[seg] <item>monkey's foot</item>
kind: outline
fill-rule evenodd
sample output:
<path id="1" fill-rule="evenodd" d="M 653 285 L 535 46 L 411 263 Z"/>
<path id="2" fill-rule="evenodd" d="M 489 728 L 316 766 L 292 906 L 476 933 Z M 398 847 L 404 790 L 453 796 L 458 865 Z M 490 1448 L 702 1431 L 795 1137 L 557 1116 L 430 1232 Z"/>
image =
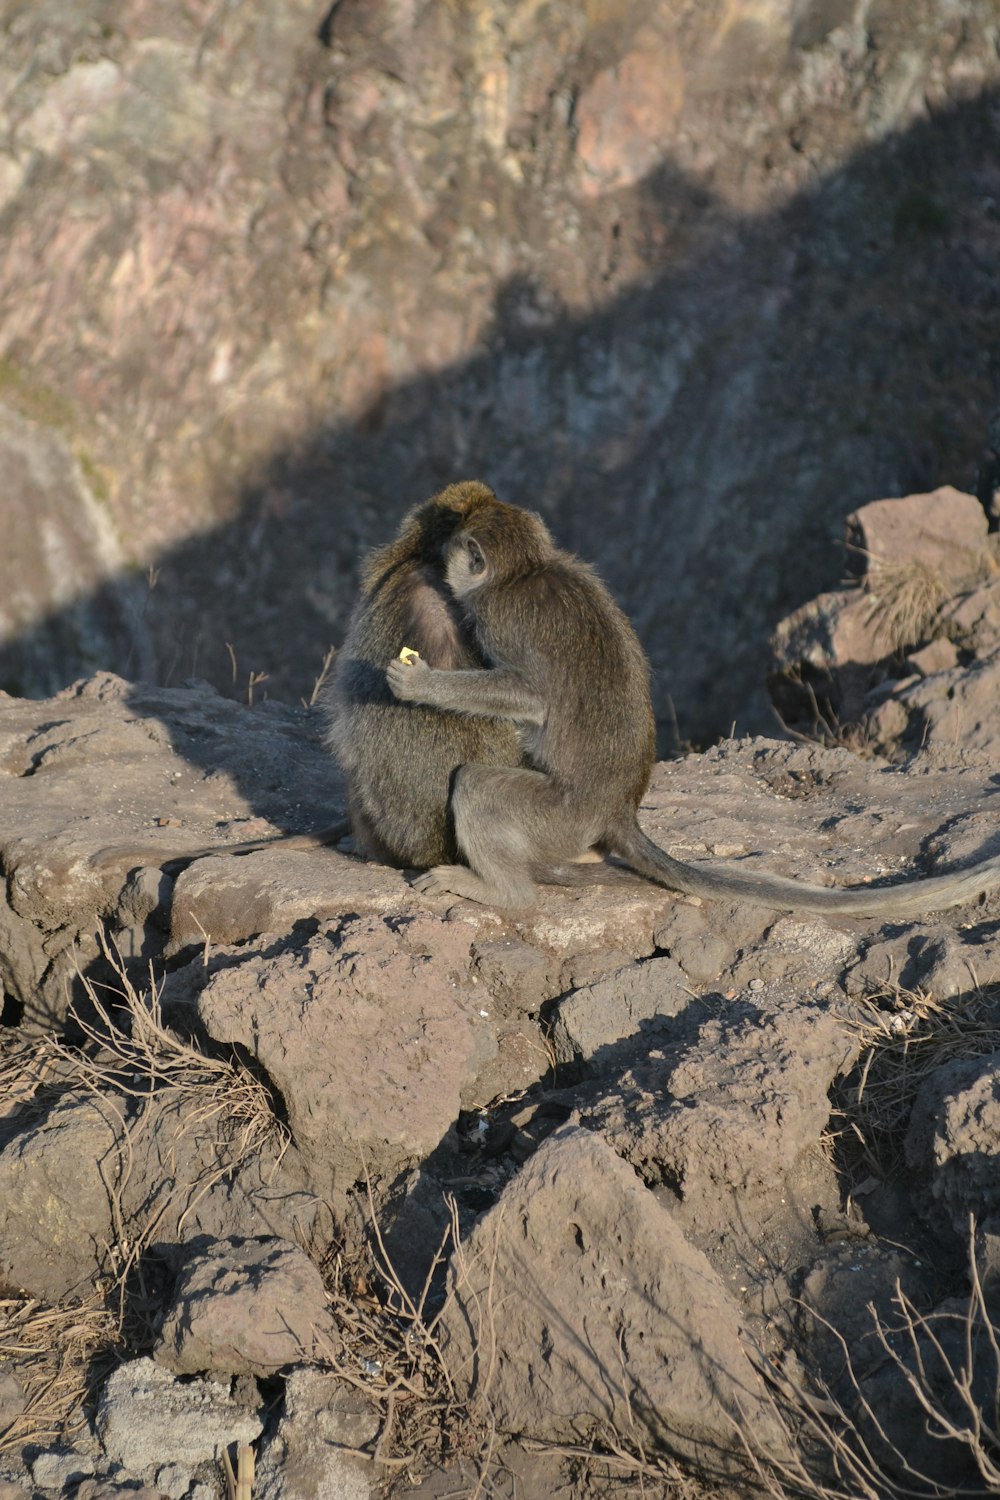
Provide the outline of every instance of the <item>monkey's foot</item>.
<path id="1" fill-rule="evenodd" d="M 481 904 L 502 907 L 525 907 L 532 905 L 533 889 L 530 885 L 524 890 L 519 889 L 506 891 L 488 884 L 466 866 L 454 865 L 443 865 L 429 869 L 414 881 L 414 888 L 428 895 L 453 895 L 465 898 Z"/>
<path id="2" fill-rule="evenodd" d="M 489 899 L 484 883 L 468 867 L 455 865 L 439 865 L 426 871 L 415 879 L 413 883 L 414 888 L 424 894 L 431 895 L 441 895 L 452 894 L 483 903 Z"/>

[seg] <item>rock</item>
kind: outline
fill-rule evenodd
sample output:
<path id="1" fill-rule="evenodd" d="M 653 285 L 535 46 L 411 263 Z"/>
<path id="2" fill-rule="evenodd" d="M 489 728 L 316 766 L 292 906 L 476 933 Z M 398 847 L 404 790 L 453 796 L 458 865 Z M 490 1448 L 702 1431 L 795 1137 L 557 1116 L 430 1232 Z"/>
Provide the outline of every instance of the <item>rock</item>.
<path id="1" fill-rule="evenodd" d="M 904 687 L 891 702 L 867 716 L 874 742 L 888 747 L 897 742 L 905 747 L 921 745 L 944 749 L 953 760 L 995 757 L 997 752 L 997 728 L 1000 703 L 1000 645 L 987 656 Z"/>
<path id="2" fill-rule="evenodd" d="M 780 1453 L 785 1446 L 761 1384 L 740 1343 L 740 1314 L 705 1257 L 685 1238 L 668 1209 L 640 1184 L 631 1168 L 591 1132 L 568 1125 L 547 1140 L 490 1212 L 483 1216 L 451 1265 L 451 1300 L 443 1316 L 446 1361 L 457 1388 L 489 1409 L 502 1430 L 552 1442 L 584 1442 L 607 1423 L 621 1433 L 637 1429 L 646 1440 L 717 1468 L 734 1449 L 733 1418 L 752 1434 L 760 1449 Z"/>
<path id="3" fill-rule="evenodd" d="M 367 1169 L 391 1174 L 434 1150 L 496 1046 L 471 983 L 469 934 L 463 926 L 416 914 L 391 920 L 356 918 L 276 957 L 219 968 L 196 998 L 198 1018 L 215 1041 L 239 1044 L 258 1060 L 284 1101 L 291 1134 L 318 1190 L 342 1195 Z"/>
<path id="4" fill-rule="evenodd" d="M 1000 581 L 995 578 L 981 586 L 958 594 L 943 607 L 941 614 L 950 639 L 965 653 L 978 657 L 984 657 L 1000 644 Z"/>
<path id="5" fill-rule="evenodd" d="M 374 1272 L 355 1257 L 373 1226 L 404 1291 L 438 1309 L 433 1263 L 446 1229 L 454 1235 L 447 1338 L 461 1393 L 497 1401 L 496 1420 L 535 1440 L 589 1442 L 614 1421 L 655 1454 L 669 1447 L 710 1468 L 737 1419 L 778 1454 L 784 1451 L 747 1349 L 784 1359 L 800 1285 L 847 1330 L 855 1284 L 883 1295 L 894 1265 L 878 1234 L 907 1244 L 911 1199 L 950 1240 L 970 1204 L 984 1214 L 976 1247 L 993 1298 L 990 1156 L 975 1133 L 990 1114 L 979 1074 L 949 1079 L 916 1141 L 905 1187 L 855 1180 L 838 1079 L 854 1067 L 865 1034 L 850 996 L 904 976 L 951 997 L 993 970 L 1000 889 L 930 921 L 826 920 L 729 901 L 690 903 L 651 883 L 540 893 L 530 912 L 427 903 L 400 873 L 329 850 L 212 857 L 164 880 L 155 845 L 197 832 L 201 842 L 310 824 L 324 758 L 306 712 L 230 704 L 202 684 L 171 690 L 138 688 L 103 674 L 44 704 L 0 700 L 1 851 L 11 920 L 0 943 L 11 985 L 0 1048 L 0 1277 L 52 1301 L 99 1277 L 106 1287 L 141 1245 L 143 1317 L 165 1316 L 159 1354 L 182 1371 L 241 1370 L 236 1386 L 127 1365 L 126 1396 L 102 1422 L 105 1441 L 142 1466 L 131 1478 L 113 1455 L 79 1486 L 94 1497 L 141 1485 L 197 1500 L 217 1442 L 260 1427 L 255 1376 L 267 1381 L 268 1430 L 257 1483 L 263 1494 L 364 1494 L 385 1479 L 367 1457 L 386 1407 L 352 1406 L 344 1380 L 301 1366 L 336 1337 L 315 1263 L 342 1269 L 345 1295 L 373 1290 Z M 955 765 L 937 748 L 906 769 L 815 746 L 736 739 L 656 769 L 639 816 L 649 835 L 677 857 L 848 885 L 945 869 L 991 855 L 1000 837 L 993 758 Z M 127 948 L 137 984 L 152 960 L 159 994 L 116 1009 L 101 1038 L 72 1045 L 43 1031 L 82 1023 L 87 995 L 55 1001 L 79 960 L 95 985 L 127 986 L 95 941 L 105 923 Z M 495 1381 L 473 1351 L 496 1247 Z M 957 1292 L 949 1256 L 920 1283 L 921 1307 L 943 1307 Z M 864 1378 L 906 1422 L 901 1390 L 867 1363 Z M 553 1494 L 565 1478 L 527 1464 L 523 1487 Z M 29 1374 L 18 1363 L 2 1400 L 16 1412 Z M 865 1224 L 844 1202 L 859 1201 L 869 1218 L 871 1255 L 854 1254 Z M 185 1400 L 214 1415 L 204 1432 L 175 1406 Z M 446 1422 L 442 1440 L 467 1458 L 467 1433 Z M 970 608 L 970 641 L 991 612 L 982 598 Z M 176 1433 L 193 1428 L 202 1458 L 178 1450 Z M 466 1481 L 458 1471 L 427 1480 L 428 1494 Z M 813 1375 L 833 1369 L 816 1343 Z"/>
<path id="6" fill-rule="evenodd" d="M 288 1181 L 275 1164 L 281 1142 L 260 1146 L 248 1160 L 241 1159 L 238 1134 L 245 1124 L 210 1106 L 211 1084 L 206 1078 L 199 1093 L 166 1089 L 131 1112 L 124 1099 L 98 1092 L 60 1102 L 42 1122 L 27 1125 L 0 1154 L 0 1276 L 34 1295 L 53 1300 L 87 1288 L 99 1272 L 114 1273 L 117 1233 L 142 1236 L 155 1224 L 157 1246 L 166 1250 L 181 1236 L 280 1233 L 325 1241 L 331 1231 L 330 1211 L 313 1194 Z M 193 1101 L 204 1111 L 199 1131 L 190 1129 Z M 220 1171 L 220 1161 L 233 1163 L 231 1171 Z"/>
<path id="7" fill-rule="evenodd" d="M 26 1402 L 25 1391 L 19 1380 L 8 1370 L 2 1370 L 0 1374 L 0 1431 L 4 1431 L 11 1427 L 24 1409 Z"/>
<path id="8" fill-rule="evenodd" d="M 181 1465 L 171 1464 L 165 1466 L 156 1473 L 155 1480 L 156 1489 L 170 1500 L 185 1500 L 192 1488 L 192 1473 Z"/>
<path id="9" fill-rule="evenodd" d="M 779 712 L 793 720 L 803 693 L 803 682 L 813 691 L 821 707 L 829 700 L 838 722 L 848 724 L 860 718 L 869 691 L 885 675 L 878 666 L 894 650 L 894 643 L 886 634 L 869 596 L 857 590 L 822 593 L 781 620 L 771 638 L 772 668 L 769 680 L 772 697 Z"/>
<path id="10" fill-rule="evenodd" d="M 238 1395 L 232 1382 L 209 1379 L 178 1380 L 147 1357 L 126 1362 L 110 1375 L 101 1392 L 96 1419 L 97 1430 L 107 1457 L 137 1475 L 152 1476 L 152 1472 L 172 1463 L 191 1468 L 208 1459 L 216 1459 L 233 1443 L 253 1443 L 262 1432 L 261 1404 L 255 1390 L 250 1401 L 241 1386 Z"/>
<path id="11" fill-rule="evenodd" d="M 683 972 L 671 958 L 663 958 L 630 965 L 595 983 L 580 988 L 559 1003 L 552 1029 L 552 1043 L 557 1061 L 564 1063 L 590 1059 L 620 1041 L 641 1034 L 646 1044 L 653 1045 L 670 1027 L 670 1020 L 687 1006 L 692 996 Z"/>
<path id="12" fill-rule="evenodd" d="M 319 1357 L 333 1358 L 339 1350 L 340 1339 L 319 1272 L 299 1247 L 274 1238 L 251 1240 L 234 1238 L 198 1245 L 182 1268 L 154 1355 L 160 1365 L 178 1375 L 208 1372 L 269 1376 L 284 1367 Z"/>
<path id="13" fill-rule="evenodd" d="M 899 1324 L 898 1287 L 912 1301 L 925 1304 L 932 1288 L 932 1279 L 914 1258 L 872 1241 L 856 1240 L 823 1248 L 801 1278 L 801 1286 L 794 1314 L 801 1335 L 808 1342 L 809 1366 L 856 1419 L 855 1381 L 864 1382 L 885 1362 L 885 1350 L 876 1330 L 880 1324 L 885 1329 Z"/>
<path id="14" fill-rule="evenodd" d="M 724 933 L 718 929 L 725 924 L 717 919 L 722 915 L 717 908 L 709 915 L 698 907 L 676 902 L 654 932 L 655 948 L 664 952 L 676 961 L 692 983 L 698 985 L 717 979 L 726 965 L 735 955 L 738 942 L 731 930 Z"/>
<path id="15" fill-rule="evenodd" d="M 151 640 L 137 603 L 136 586 L 122 577 L 112 585 L 113 578 L 126 572 L 126 554 L 106 509 L 100 504 L 62 433 L 53 425 L 31 420 L 0 400 L 0 453 L 4 475 L 4 506 L 9 528 L 2 566 L 4 582 L 0 606 L 0 679 L 6 691 L 53 692 L 67 680 L 67 659 L 86 657 L 92 663 L 130 665 L 142 675 L 151 669 Z"/>
<path id="16" fill-rule="evenodd" d="M 933 1278 L 928 1267 L 913 1257 L 873 1242 L 857 1242 L 825 1249 L 803 1279 L 796 1315 L 809 1366 L 850 1417 L 844 1436 L 855 1452 L 866 1451 L 886 1474 L 898 1471 L 902 1455 L 914 1484 L 922 1476 L 921 1492 L 930 1492 L 932 1480 L 946 1487 L 968 1485 L 974 1494 L 981 1476 L 975 1464 L 974 1409 L 988 1410 L 999 1372 L 990 1339 L 977 1312 L 973 1310 L 971 1347 L 965 1342 L 967 1305 L 950 1298 L 933 1306 Z M 968 1431 L 971 1442 L 952 1441 L 930 1421 L 917 1391 L 960 1431 Z M 967 1374 L 974 1408 L 964 1403 L 957 1381 Z"/>
<path id="17" fill-rule="evenodd" d="M 958 650 L 952 641 L 940 638 L 932 641 L 920 650 L 908 653 L 907 665 L 922 677 L 929 677 L 938 672 L 949 671 L 959 665 Z"/>
<path id="18" fill-rule="evenodd" d="M 684 75 L 677 40 L 670 30 L 651 24 L 639 28 L 628 50 L 609 67 L 600 70 L 581 92 L 575 106 L 576 148 L 582 170 L 581 183 L 584 194 L 595 197 L 611 189 L 634 185 L 661 162 L 665 148 L 671 141 L 684 100 Z"/>
<path id="19" fill-rule="evenodd" d="M 74 1500 L 164 1500 L 164 1493 L 155 1485 L 149 1486 L 116 1478 L 105 1477 L 98 1479 L 84 1479 L 73 1492 Z M 209 1500 L 210 1491 L 201 1496 L 197 1492 L 203 1487 L 195 1486 L 190 1493 L 190 1500 Z"/>
<path id="20" fill-rule="evenodd" d="M 256 1471 L 254 1493 L 261 1500 L 368 1500 L 375 1477 L 373 1463 L 356 1451 L 373 1442 L 381 1425 L 376 1408 L 364 1396 L 331 1373 L 308 1370 L 293 1370 L 286 1379 L 284 1411 L 273 1438 L 266 1444 Z"/>
<path id="21" fill-rule="evenodd" d="M 868 1407 L 857 1418 L 862 1441 L 885 1473 L 907 1472 L 926 1494 L 941 1488 L 945 1493 L 982 1492 L 983 1424 L 993 1410 L 1000 1371 L 994 1336 L 973 1308 L 971 1320 L 967 1298 L 946 1298 L 925 1313 L 912 1310 L 906 1318 L 896 1306 L 884 1331 L 894 1357 L 883 1357 L 860 1384 L 860 1398 Z"/>
<path id="22" fill-rule="evenodd" d="M 817 1203 L 836 1203 L 834 1176 L 815 1150 L 829 1118 L 829 1090 L 835 1079 L 847 1071 L 860 1048 L 857 1034 L 842 1015 L 821 1000 L 808 1000 L 785 980 L 747 1001 L 695 1007 L 682 1019 L 689 1023 L 673 1042 L 637 1056 L 596 1103 L 585 1110 L 583 1119 L 652 1186 L 664 1185 L 672 1194 L 672 1218 L 704 1248 L 721 1245 L 753 1266 L 754 1248 L 763 1234 L 795 1244 Z"/>
<path id="23" fill-rule="evenodd" d="M 988 521 L 978 498 L 947 485 L 927 494 L 914 494 L 901 499 L 877 500 L 859 508 L 847 518 L 848 559 L 855 574 L 871 578 L 873 591 L 878 592 L 880 568 L 919 564 L 941 580 L 944 594 L 955 593 L 989 566 L 986 553 Z"/>
<path id="24" fill-rule="evenodd" d="M 956 17 L 944 0 L 881 7 L 874 26 L 840 2 L 731 10 L 608 0 L 597 8 L 488 0 L 475 10 L 345 0 L 318 16 L 301 0 L 276 8 L 251 0 L 206 32 L 200 18 L 127 0 L 110 30 L 86 7 L 17 11 L 3 22 L 0 200 L 6 232 L 0 292 L 3 397 L 77 458 L 97 505 L 86 510 L 85 560 L 102 532 L 121 539 L 115 599 L 32 600 L 38 629 L 63 644 L 64 675 L 127 657 L 129 634 L 149 636 L 160 676 L 206 671 L 221 685 L 267 672 L 266 692 L 308 696 L 328 645 L 341 639 L 358 553 L 384 536 L 404 506 L 469 460 L 554 518 L 562 535 L 607 569 L 656 656 L 656 690 L 665 727 L 672 699 L 684 737 L 726 730 L 754 689 L 773 618 L 837 577 L 828 537 L 873 486 L 972 473 L 994 398 L 977 354 L 993 340 L 997 224 L 982 185 L 992 170 L 988 107 L 998 67 L 989 8 Z M 36 555 L 61 520 L 70 486 L 51 486 L 25 532 Z M 74 639 L 68 625 L 86 606 L 121 619 L 109 652 L 94 629 Z M 0 596 L 9 602 L 22 584 L 11 547 Z M 932 327 L 934 368 L 950 372 L 930 390 L 922 351 Z M 471 163 L 468 181 L 440 169 L 458 159 Z M 956 268 L 957 233 L 977 249 Z M 886 378 L 885 350 L 905 351 Z"/>
<path id="25" fill-rule="evenodd" d="M 146 959 L 163 948 L 173 894 L 173 883 L 149 867 L 158 845 L 163 853 L 221 843 L 217 823 L 254 810 L 266 815 L 274 832 L 307 828 L 314 800 L 327 787 L 326 822 L 338 806 L 339 777 L 317 740 L 318 727 L 300 710 L 254 712 L 222 698 L 205 684 L 162 690 L 132 686 L 106 672 L 59 695 L 45 706 L 0 700 L 0 776 L 3 780 L 5 813 L 0 852 L 7 875 L 6 903 L 0 902 L 0 978 L 19 1019 L 33 1030 L 51 1032 L 62 1024 L 73 996 L 81 993 L 78 971 L 96 963 L 100 955 L 93 933 L 113 913 L 112 930 L 123 952 Z"/>
<path id="26" fill-rule="evenodd" d="M 1000 1222 L 992 1219 L 977 1227 L 974 1249 L 977 1269 L 988 1313 L 995 1323 L 1000 1305 Z"/>
<path id="27" fill-rule="evenodd" d="M 924 1188 L 922 1196 L 935 1222 L 945 1221 L 964 1246 L 969 1244 L 970 1218 L 980 1222 L 1000 1218 L 1000 1051 L 988 1055 L 958 1058 L 935 1069 L 921 1086 L 914 1104 L 905 1143 L 906 1162 Z"/>
<path id="28" fill-rule="evenodd" d="M 0 1280 L 51 1301 L 86 1289 L 104 1260 L 112 1235 L 111 1195 L 117 1184 L 119 1165 L 116 1149 L 123 1099 L 97 1096 L 64 1100 L 54 1106 L 44 1121 L 16 1137 L 0 1155 Z"/>
<path id="29" fill-rule="evenodd" d="M 41 1489 L 66 1493 L 69 1488 L 93 1473 L 95 1466 L 91 1456 L 64 1449 L 53 1449 L 40 1454 L 31 1461 L 31 1473 L 34 1483 Z"/>
<path id="30" fill-rule="evenodd" d="M 848 518 L 848 549 L 864 588 L 821 594 L 781 622 L 772 639 L 771 692 L 779 712 L 789 724 L 810 724 L 812 733 L 845 732 L 888 755 L 939 744 L 967 755 L 992 754 L 997 691 L 995 661 L 1000 644 L 995 605 L 997 561 L 979 500 L 946 487 L 931 494 L 872 502 Z M 912 678 L 899 681 L 898 656 L 908 646 L 907 659 Z"/>

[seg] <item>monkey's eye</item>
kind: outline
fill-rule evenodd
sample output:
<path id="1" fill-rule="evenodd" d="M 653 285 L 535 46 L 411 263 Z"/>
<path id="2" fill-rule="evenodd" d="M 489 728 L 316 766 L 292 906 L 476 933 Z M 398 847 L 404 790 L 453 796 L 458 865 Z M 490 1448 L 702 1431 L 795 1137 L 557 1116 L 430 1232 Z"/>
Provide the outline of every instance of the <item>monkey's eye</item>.
<path id="1" fill-rule="evenodd" d="M 484 554 L 478 544 L 471 537 L 467 543 L 469 572 L 474 576 L 486 571 L 486 562 Z"/>

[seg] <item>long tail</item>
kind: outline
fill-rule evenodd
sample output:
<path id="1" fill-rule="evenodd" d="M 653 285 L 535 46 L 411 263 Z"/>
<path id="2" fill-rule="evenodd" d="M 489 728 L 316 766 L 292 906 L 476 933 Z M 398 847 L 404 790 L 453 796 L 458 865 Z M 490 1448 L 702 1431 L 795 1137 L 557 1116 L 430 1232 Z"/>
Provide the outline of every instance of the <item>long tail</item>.
<path id="1" fill-rule="evenodd" d="M 635 825 L 608 839 L 608 845 L 635 869 L 651 879 L 683 893 L 716 899 L 730 897 L 781 910 L 803 910 L 852 916 L 913 917 L 961 904 L 1000 884 L 1000 855 L 953 873 L 875 889 L 820 887 L 764 872 L 757 873 L 729 866 L 713 867 L 686 864 L 665 853 Z"/>

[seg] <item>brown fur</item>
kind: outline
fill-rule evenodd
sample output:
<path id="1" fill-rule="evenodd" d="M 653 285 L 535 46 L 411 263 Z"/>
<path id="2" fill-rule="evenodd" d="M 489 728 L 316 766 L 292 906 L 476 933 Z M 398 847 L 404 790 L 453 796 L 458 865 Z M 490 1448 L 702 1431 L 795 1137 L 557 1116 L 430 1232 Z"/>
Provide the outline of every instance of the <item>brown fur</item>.
<path id="1" fill-rule="evenodd" d="M 386 668 L 404 645 L 414 648 L 433 667 L 452 670 L 484 665 L 443 577 L 444 549 L 475 503 L 494 498 L 485 485 L 469 482 L 453 485 L 408 512 L 392 542 L 373 550 L 363 562 L 360 592 L 323 706 L 328 722 L 327 741 L 348 780 L 348 821 L 315 836 L 301 835 L 172 852 L 156 847 L 119 846 L 101 850 L 92 862 L 101 868 L 142 864 L 164 867 L 218 854 L 247 854 L 273 845 L 311 850 L 344 837 L 349 827 L 360 850 L 370 858 L 405 867 L 425 867 L 458 857 L 448 802 L 456 768 L 469 760 L 492 766 L 517 766 L 522 758 L 518 730 L 511 720 L 448 714 L 398 701 L 386 687 Z"/>
<path id="2" fill-rule="evenodd" d="M 466 630 L 462 615 L 444 581 L 444 550 L 473 507 L 493 495 L 484 484 L 469 482 L 450 486 L 406 515 L 395 540 L 371 553 L 363 566 L 360 592 L 325 703 L 329 723 L 328 742 L 349 781 L 349 817 L 358 845 L 370 857 L 401 866 L 424 867 L 456 858 L 457 850 L 449 809 L 450 786 L 458 767 L 469 760 L 490 766 L 517 766 L 521 759 L 520 736 L 511 719 L 443 713 L 398 701 L 386 686 L 386 669 L 405 645 L 415 649 L 428 666 L 447 671 L 481 667 L 485 663 Z"/>

